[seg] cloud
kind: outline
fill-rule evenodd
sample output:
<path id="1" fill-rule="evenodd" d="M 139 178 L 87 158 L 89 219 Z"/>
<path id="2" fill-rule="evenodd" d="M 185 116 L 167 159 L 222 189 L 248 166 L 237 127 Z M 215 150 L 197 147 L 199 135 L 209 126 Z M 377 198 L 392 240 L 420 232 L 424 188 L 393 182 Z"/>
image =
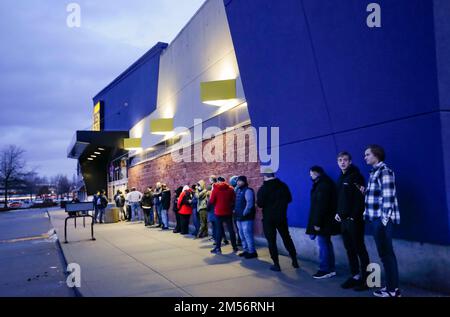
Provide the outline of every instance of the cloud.
<path id="1" fill-rule="evenodd" d="M 91 124 L 92 97 L 142 55 L 158 41 L 168 42 L 172 40 L 205 0 L 135 0 L 131 1 L 109 0 L 56 1 L 52 0 L 1 0 L 0 5 L 0 36 L 4 44 L 0 53 L 0 143 L 0 147 L 13 143 L 27 150 L 26 155 L 30 165 L 39 165 L 41 174 L 49 176 L 60 173 L 71 175 L 75 172 L 76 161 L 66 159 L 66 150 L 75 131 L 89 128 Z M 78 2 L 81 7 L 81 28 L 68 28 L 66 24 L 67 13 L 66 6 L 71 2 Z"/>

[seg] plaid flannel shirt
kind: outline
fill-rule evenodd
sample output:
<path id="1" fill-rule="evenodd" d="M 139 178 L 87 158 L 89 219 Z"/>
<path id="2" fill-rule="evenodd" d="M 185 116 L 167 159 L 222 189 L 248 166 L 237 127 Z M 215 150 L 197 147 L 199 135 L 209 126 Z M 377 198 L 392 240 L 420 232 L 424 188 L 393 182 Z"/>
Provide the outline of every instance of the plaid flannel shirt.
<path id="1" fill-rule="evenodd" d="M 375 166 L 371 172 L 365 196 L 365 206 L 364 219 L 371 221 L 378 218 L 390 218 L 393 223 L 400 224 L 400 215 L 396 193 L 395 178 L 394 172 L 390 169 L 387 166 L 384 162 L 382 162 Z"/>

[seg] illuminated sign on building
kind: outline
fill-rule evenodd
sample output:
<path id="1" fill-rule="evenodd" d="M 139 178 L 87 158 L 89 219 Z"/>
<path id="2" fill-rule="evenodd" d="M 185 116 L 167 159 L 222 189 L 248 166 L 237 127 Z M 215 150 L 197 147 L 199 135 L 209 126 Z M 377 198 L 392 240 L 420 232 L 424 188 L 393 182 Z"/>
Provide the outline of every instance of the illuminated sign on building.
<path id="1" fill-rule="evenodd" d="M 103 102 L 99 101 L 94 107 L 93 116 L 93 121 L 92 130 L 95 131 L 99 131 L 103 130 Z"/>

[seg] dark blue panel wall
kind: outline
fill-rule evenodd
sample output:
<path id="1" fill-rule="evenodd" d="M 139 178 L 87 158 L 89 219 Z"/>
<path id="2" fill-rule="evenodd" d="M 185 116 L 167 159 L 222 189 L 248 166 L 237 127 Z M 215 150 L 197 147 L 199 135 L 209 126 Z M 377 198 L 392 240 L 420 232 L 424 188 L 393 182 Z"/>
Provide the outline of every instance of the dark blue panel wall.
<path id="1" fill-rule="evenodd" d="M 432 1 L 420 0 L 376 1 L 382 6 L 382 29 L 369 29 L 366 25 L 366 5 L 373 1 L 350 0 L 346 1 L 322 0 L 245 0 L 224 0 L 253 126 L 280 126 L 281 142 L 280 152 L 281 162 L 279 174 L 293 189 L 295 200 L 289 210 L 290 225 L 305 227 L 309 203 L 310 182 L 307 169 L 314 164 L 322 165 L 333 177 L 337 176 L 335 156 L 338 151 L 348 149 L 354 153 L 355 161 L 367 177 L 369 170 L 361 160 L 366 144 L 379 143 L 387 148 L 388 162 L 397 174 L 398 189 L 403 221 L 397 232 L 399 238 L 417 241 L 446 244 L 450 243 L 449 226 L 449 208 L 446 194 L 439 99 Z M 433 166 L 435 173 L 429 173 L 425 166 Z"/>
<path id="2" fill-rule="evenodd" d="M 162 51 L 168 45 L 163 43 L 158 43 L 132 66 L 117 78 L 94 98 L 94 104 L 99 100 L 104 101 L 105 113 L 104 130 L 123 130 L 128 131 L 137 123 L 156 109 L 159 69 L 159 58 Z"/>

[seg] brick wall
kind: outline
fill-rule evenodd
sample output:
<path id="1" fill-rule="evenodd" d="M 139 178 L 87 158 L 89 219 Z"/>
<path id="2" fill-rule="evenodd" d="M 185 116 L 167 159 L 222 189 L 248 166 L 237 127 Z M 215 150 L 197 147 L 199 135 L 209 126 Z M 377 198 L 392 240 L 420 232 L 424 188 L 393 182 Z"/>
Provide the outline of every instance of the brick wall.
<path id="1" fill-rule="evenodd" d="M 260 174 L 260 166 L 259 162 L 249 162 L 250 151 L 256 151 L 256 142 L 254 136 L 250 135 L 245 137 L 245 162 L 225 162 L 227 145 L 233 144 L 233 138 L 231 133 L 225 133 L 222 138 L 224 151 L 224 162 L 218 162 L 206 163 L 194 162 L 194 146 L 192 146 L 191 162 L 185 162 L 177 163 L 173 161 L 171 154 L 164 155 L 158 158 L 138 165 L 129 169 L 129 188 L 134 187 L 143 192 L 149 185 L 154 187 L 157 182 L 161 182 L 166 183 L 172 192 L 180 186 L 196 184 L 199 180 L 204 180 L 207 184 L 210 175 L 222 176 L 228 180 L 233 175 L 246 175 L 250 185 L 256 192 L 263 182 L 263 178 Z M 261 216 L 261 211 L 258 210 L 256 219 L 255 232 L 256 235 L 262 235 Z M 245 132 L 243 129 L 232 131 L 238 137 L 242 137 Z M 204 140 L 201 145 L 203 150 L 213 140 Z M 170 210 L 169 214 L 171 221 L 174 221 L 174 213 Z M 237 150 L 237 142 L 234 142 L 234 150 Z M 218 142 L 217 138 L 214 142 Z"/>

